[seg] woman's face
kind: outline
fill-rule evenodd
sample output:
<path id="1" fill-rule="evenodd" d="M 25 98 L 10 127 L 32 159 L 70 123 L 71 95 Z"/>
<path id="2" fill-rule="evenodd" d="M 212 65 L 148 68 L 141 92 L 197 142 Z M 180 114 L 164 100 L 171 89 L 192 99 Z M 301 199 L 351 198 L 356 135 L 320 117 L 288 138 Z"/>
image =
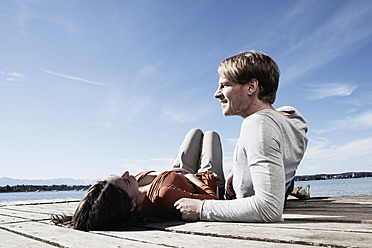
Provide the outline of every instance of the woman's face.
<path id="1" fill-rule="evenodd" d="M 117 188 L 126 192 L 131 200 L 134 200 L 139 194 L 138 183 L 134 176 L 130 175 L 128 171 L 125 171 L 123 175 L 122 176 L 112 175 L 106 178 L 105 180 L 113 185 Z"/>

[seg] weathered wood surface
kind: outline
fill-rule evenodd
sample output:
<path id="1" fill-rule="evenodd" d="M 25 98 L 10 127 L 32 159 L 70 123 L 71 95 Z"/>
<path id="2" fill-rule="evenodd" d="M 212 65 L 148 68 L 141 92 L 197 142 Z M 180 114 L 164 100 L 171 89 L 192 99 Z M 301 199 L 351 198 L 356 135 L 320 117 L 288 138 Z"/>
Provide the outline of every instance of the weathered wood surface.
<path id="1" fill-rule="evenodd" d="M 107 231 L 83 232 L 63 227 L 56 226 L 50 223 L 50 215 L 63 212 L 67 214 L 73 213 L 78 204 L 78 200 L 70 199 L 0 203 L 0 247 L 122 247 L 126 246 L 137 247 L 289 247 L 372 247 L 372 194 L 362 196 L 344 196 L 314 197 L 308 200 L 290 199 L 284 213 L 282 222 L 274 223 L 252 223 L 202 222 L 188 223 L 177 221 L 137 223 L 129 227 L 124 226 L 114 231 Z"/>

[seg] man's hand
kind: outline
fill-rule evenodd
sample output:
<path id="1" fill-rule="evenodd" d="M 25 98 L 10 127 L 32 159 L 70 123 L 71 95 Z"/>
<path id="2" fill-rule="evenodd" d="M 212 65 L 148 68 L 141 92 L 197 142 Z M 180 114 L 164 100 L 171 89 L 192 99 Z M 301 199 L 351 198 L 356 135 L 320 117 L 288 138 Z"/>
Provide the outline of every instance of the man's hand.
<path id="1" fill-rule="evenodd" d="M 180 199 L 174 203 L 175 208 L 179 210 L 180 211 L 180 215 L 183 220 L 190 221 L 195 221 L 199 220 L 200 213 L 203 201 L 204 200 L 186 198 L 182 198 Z"/>

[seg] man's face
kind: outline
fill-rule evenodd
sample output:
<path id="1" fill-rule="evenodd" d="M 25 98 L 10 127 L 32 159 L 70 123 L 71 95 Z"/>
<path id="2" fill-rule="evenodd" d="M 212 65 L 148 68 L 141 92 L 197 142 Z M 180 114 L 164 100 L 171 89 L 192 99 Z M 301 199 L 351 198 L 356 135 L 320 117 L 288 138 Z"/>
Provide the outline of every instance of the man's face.
<path id="1" fill-rule="evenodd" d="M 249 106 L 250 100 L 247 91 L 248 84 L 242 85 L 236 82 L 232 82 L 228 79 L 224 77 L 220 76 L 219 82 L 219 86 L 217 90 L 214 95 L 214 97 L 220 100 L 223 115 L 227 116 L 236 115 L 242 116 L 244 118 L 246 117 L 246 113 Z"/>

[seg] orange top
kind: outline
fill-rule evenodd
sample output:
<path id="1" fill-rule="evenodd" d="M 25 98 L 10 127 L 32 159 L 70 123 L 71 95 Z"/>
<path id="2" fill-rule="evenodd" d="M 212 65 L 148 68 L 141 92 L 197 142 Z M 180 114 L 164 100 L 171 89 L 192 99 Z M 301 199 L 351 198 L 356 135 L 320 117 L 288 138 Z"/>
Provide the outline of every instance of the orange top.
<path id="1" fill-rule="evenodd" d="M 141 213 L 142 217 L 155 217 L 177 215 L 173 204 L 179 199 L 183 198 L 204 199 L 219 199 L 213 189 L 217 188 L 215 176 L 212 173 L 206 172 L 196 174 L 200 180 L 204 183 L 199 187 L 194 184 L 186 177 L 174 171 L 164 171 L 155 178 L 151 184 L 142 206 Z M 135 176 L 138 182 L 139 181 L 148 174 L 153 171 L 144 171 Z"/>

